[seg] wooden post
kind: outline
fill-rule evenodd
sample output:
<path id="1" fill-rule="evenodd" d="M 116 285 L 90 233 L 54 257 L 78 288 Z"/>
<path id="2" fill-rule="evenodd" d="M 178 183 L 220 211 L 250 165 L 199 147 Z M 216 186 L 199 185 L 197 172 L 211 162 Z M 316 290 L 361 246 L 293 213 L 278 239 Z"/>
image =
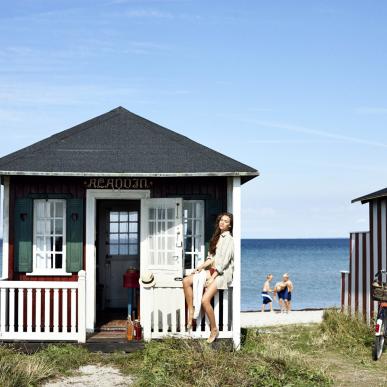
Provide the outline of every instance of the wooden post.
<path id="1" fill-rule="evenodd" d="M 86 343 L 86 272 L 82 269 L 78 274 L 78 282 L 79 286 L 78 287 L 78 342 L 82 343 Z"/>
<path id="2" fill-rule="evenodd" d="M 232 304 L 233 308 L 232 313 L 232 321 L 233 341 L 235 349 L 240 349 L 240 319 L 241 275 L 241 181 L 240 177 L 234 177 L 232 178 L 228 178 L 228 196 L 227 201 L 229 208 L 233 214 L 233 220 L 234 256 L 233 292 L 233 297 Z"/>
<path id="3" fill-rule="evenodd" d="M 9 195 L 10 179 L 7 175 L 4 179 L 3 205 L 3 241 L 2 262 L 1 279 L 8 279 L 9 269 L 8 263 L 9 257 Z"/>

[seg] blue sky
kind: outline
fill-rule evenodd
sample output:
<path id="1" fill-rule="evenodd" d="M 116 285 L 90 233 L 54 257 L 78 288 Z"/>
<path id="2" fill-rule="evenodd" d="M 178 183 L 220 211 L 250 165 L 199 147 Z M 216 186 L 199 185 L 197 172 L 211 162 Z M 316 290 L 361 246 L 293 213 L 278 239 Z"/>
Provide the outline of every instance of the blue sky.
<path id="1" fill-rule="evenodd" d="M 387 186 L 387 144 L 386 127 L 387 109 L 386 80 L 387 58 L 387 3 L 382 1 L 167 1 L 130 1 L 14 0 L 0 4 L 0 155 L 6 154 L 121 105 L 134 112 L 259 169 L 261 176 L 243 187 L 243 236 L 257 238 L 294 237 L 347 237 L 348 231 L 368 230 L 367 207 L 350 203 L 351 199 Z"/>

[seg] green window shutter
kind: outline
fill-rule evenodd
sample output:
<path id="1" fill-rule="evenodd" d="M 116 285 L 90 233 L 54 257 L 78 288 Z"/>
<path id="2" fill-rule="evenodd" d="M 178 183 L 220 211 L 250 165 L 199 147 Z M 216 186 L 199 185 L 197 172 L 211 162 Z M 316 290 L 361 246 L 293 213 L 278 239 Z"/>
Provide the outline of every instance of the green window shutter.
<path id="1" fill-rule="evenodd" d="M 67 272 L 77 272 L 82 269 L 83 261 L 83 217 L 83 199 L 68 199 L 66 202 L 66 268 Z"/>
<path id="2" fill-rule="evenodd" d="M 14 266 L 15 272 L 32 272 L 33 230 L 33 202 L 31 198 L 20 198 L 16 200 L 15 205 L 14 232 L 15 230 L 14 239 Z"/>

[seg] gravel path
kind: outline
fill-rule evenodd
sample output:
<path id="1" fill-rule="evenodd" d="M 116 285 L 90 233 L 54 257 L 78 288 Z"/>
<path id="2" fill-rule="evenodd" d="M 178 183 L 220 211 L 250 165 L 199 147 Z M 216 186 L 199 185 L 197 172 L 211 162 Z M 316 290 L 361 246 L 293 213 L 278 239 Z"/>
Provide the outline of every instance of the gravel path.
<path id="1" fill-rule="evenodd" d="M 105 366 L 88 365 L 79 368 L 79 374 L 71 377 L 63 377 L 57 380 L 46 383 L 43 387 L 64 387 L 68 386 L 75 387 L 93 387 L 97 386 L 110 387 L 121 387 L 130 386 L 133 382 L 130 376 L 121 375 L 120 371 L 114 368 Z"/>

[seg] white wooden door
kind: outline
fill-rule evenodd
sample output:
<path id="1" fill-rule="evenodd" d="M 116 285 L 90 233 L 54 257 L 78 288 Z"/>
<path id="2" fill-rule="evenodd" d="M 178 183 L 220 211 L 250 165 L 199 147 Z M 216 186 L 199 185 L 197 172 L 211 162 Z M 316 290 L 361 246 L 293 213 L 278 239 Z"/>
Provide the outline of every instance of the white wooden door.
<path id="1" fill-rule="evenodd" d="M 141 272 L 150 271 L 155 275 L 156 281 L 156 286 L 171 286 L 176 282 L 175 278 L 183 276 L 183 238 L 182 215 L 183 210 L 181 198 L 168 198 L 164 199 L 143 199 L 141 205 L 141 259 L 140 268 Z"/>
<path id="2" fill-rule="evenodd" d="M 153 273 L 156 281 L 155 286 L 149 289 L 140 287 L 140 296 L 141 323 L 144 328 L 144 336 L 145 340 L 164 336 L 178 331 L 182 332 L 184 324 L 184 296 L 182 287 L 183 265 L 183 251 L 182 198 L 168 198 L 166 199 L 143 199 L 141 209 L 141 260 L 140 267 L 141 273 L 148 271 Z"/>

